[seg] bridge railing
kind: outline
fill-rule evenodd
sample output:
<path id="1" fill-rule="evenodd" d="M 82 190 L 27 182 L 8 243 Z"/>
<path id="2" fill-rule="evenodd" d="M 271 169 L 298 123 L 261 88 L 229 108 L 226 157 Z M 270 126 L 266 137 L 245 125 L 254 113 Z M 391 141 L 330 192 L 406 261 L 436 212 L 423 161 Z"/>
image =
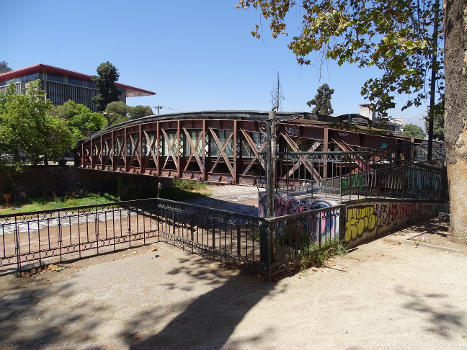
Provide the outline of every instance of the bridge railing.
<path id="1" fill-rule="evenodd" d="M 447 200 L 447 175 L 445 169 L 426 165 L 422 163 L 414 163 L 412 159 L 406 159 L 404 155 L 393 152 L 367 151 L 357 152 L 277 152 L 276 169 L 276 187 L 290 197 L 306 194 L 333 198 L 339 201 L 370 197 L 381 197 L 434 200 Z"/>
<path id="2" fill-rule="evenodd" d="M 165 242 L 192 252 L 198 252 L 213 258 L 231 261 L 245 267 L 264 274 L 268 277 L 297 267 L 302 255 L 340 238 L 343 227 L 343 206 L 330 207 L 296 214 L 267 219 L 169 200 L 153 198 L 129 201 L 14 214 L 0 215 L 0 274 L 23 271 L 58 262 L 70 261 L 159 242 Z"/>

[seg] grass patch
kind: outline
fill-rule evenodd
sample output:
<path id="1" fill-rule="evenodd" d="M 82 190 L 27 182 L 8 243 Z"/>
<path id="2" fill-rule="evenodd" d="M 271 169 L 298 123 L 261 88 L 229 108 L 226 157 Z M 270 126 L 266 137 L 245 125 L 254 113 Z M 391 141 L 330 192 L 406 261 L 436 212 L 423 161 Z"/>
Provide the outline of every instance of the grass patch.
<path id="1" fill-rule="evenodd" d="M 172 186 L 168 187 L 163 187 L 160 192 L 160 197 L 163 198 L 180 201 L 193 199 L 205 196 L 210 196 L 211 194 L 208 190 L 208 186 L 204 183 L 201 182 L 182 179 L 172 179 Z"/>
<path id="2" fill-rule="evenodd" d="M 312 267 L 320 267 L 324 266 L 326 262 L 330 259 L 335 256 L 341 256 L 346 254 L 347 252 L 343 244 L 338 240 L 334 240 L 325 242 L 320 249 L 317 244 L 313 244 L 300 251 L 297 258 L 297 264 L 301 271 L 302 270 Z"/>
<path id="3" fill-rule="evenodd" d="M 68 207 L 102 204 L 119 201 L 118 197 L 108 194 L 82 193 L 84 194 L 72 194 L 62 197 L 49 197 L 29 198 L 23 201 L 10 204 L 9 208 L 2 206 L 0 209 L 0 215 L 5 214 L 15 214 L 34 211 L 57 209 Z"/>

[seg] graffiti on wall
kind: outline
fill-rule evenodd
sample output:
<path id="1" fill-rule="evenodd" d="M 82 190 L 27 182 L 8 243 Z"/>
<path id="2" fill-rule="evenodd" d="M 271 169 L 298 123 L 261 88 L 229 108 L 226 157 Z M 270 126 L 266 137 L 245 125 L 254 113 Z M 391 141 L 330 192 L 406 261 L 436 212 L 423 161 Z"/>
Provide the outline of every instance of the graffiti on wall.
<path id="1" fill-rule="evenodd" d="M 304 212 L 317 209 L 321 209 L 330 207 L 336 205 L 334 202 L 328 200 L 320 199 L 309 197 L 302 197 L 296 196 L 290 197 L 276 193 L 274 196 L 274 214 L 276 217 L 286 215 Z M 266 193 L 262 193 L 259 198 L 258 207 L 259 217 L 266 217 L 267 207 L 267 197 Z"/>
<path id="2" fill-rule="evenodd" d="M 356 205 L 347 207 L 345 230 L 345 240 L 348 242 L 363 237 L 363 238 L 373 236 L 379 233 L 383 233 L 388 231 L 410 221 L 429 217 L 433 215 L 434 211 L 433 205 L 429 203 L 399 202 L 374 202 L 363 205 Z"/>
<path id="3" fill-rule="evenodd" d="M 376 225 L 376 217 L 373 206 L 365 206 L 360 208 L 356 207 L 347 209 L 347 213 L 345 231 L 345 239 L 347 242 L 351 239 L 354 239 L 363 234 L 363 232 L 369 232 L 373 231 Z"/>
<path id="4" fill-rule="evenodd" d="M 367 180 L 366 176 L 359 174 L 353 174 L 347 177 L 343 177 L 341 180 L 341 187 L 342 191 L 344 191 L 357 187 L 362 187 L 367 186 Z"/>
<path id="5" fill-rule="evenodd" d="M 338 231 L 338 218 L 337 213 L 333 210 L 315 213 L 302 217 L 293 219 L 295 224 L 299 224 L 301 229 L 309 233 L 313 241 L 318 240 L 318 232 L 321 237 L 332 236 L 334 238 Z M 274 213 L 275 217 L 305 212 L 312 210 L 329 208 L 336 205 L 333 201 L 308 197 L 289 197 L 276 193 L 274 196 Z M 258 211 L 260 217 L 265 217 L 267 210 L 267 195 L 264 193 L 259 196 Z"/>

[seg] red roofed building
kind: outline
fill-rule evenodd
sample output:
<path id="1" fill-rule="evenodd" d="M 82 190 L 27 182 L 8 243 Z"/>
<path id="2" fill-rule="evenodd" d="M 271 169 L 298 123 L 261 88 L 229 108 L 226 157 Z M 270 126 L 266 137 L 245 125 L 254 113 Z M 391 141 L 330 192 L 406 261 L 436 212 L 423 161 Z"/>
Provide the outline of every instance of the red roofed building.
<path id="1" fill-rule="evenodd" d="M 39 79 L 45 92 L 54 105 L 61 105 L 70 100 L 85 105 L 93 111 L 98 110 L 92 100 L 92 99 L 98 92 L 92 80 L 92 76 L 57 67 L 42 64 L 38 64 L 0 74 L 0 92 L 4 92 L 10 83 L 14 83 L 16 88 L 16 93 L 24 93 L 26 85 L 30 82 Z M 120 99 L 126 103 L 126 98 L 128 97 L 156 95 L 154 92 L 115 82 L 115 84 L 120 92 Z"/>

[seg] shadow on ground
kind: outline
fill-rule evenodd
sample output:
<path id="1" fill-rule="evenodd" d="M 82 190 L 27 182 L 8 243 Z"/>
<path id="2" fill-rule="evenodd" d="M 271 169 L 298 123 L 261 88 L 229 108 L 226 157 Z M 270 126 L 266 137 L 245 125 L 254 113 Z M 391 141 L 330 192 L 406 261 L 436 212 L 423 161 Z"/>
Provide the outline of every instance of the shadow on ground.
<path id="1" fill-rule="evenodd" d="M 31 285 L 31 281 L 26 278 L 12 278 L 11 288 L 2 290 L 2 295 L 0 299 L 0 348 L 5 349 L 44 349 L 59 346 L 65 344 L 78 344 L 99 349 L 93 342 L 91 335 L 93 330 L 97 327 L 102 320 L 98 316 L 104 311 L 105 307 L 84 301 L 75 303 L 69 307 L 67 313 L 58 314 L 53 307 L 65 300 L 74 296 L 70 283 L 64 283 L 58 288 L 42 285 Z M 50 305 L 47 309 L 46 305 Z"/>
<path id="2" fill-rule="evenodd" d="M 267 337 L 267 334 L 256 334 L 251 337 L 245 337 L 240 340 L 229 340 L 236 327 L 253 307 L 265 297 L 280 292 L 273 283 L 267 282 L 255 281 L 243 275 L 230 271 L 231 275 L 226 277 L 225 273 L 218 269 L 206 269 L 205 264 L 217 265 L 198 256 L 193 258 L 180 259 L 180 265 L 169 272 L 169 274 L 176 275 L 183 274 L 188 276 L 189 284 L 179 285 L 172 283 L 165 286 L 172 290 L 178 289 L 188 292 L 204 286 L 210 286 L 211 290 L 187 303 L 181 303 L 174 307 L 173 318 L 167 323 L 168 316 L 164 309 L 153 308 L 140 313 L 124 327 L 126 331 L 121 334 L 131 349 L 219 349 L 227 344 L 231 347 L 237 347 L 243 344 L 253 345 Z M 156 331 L 151 334 L 142 334 L 141 330 L 149 328 Z"/>
<path id="3" fill-rule="evenodd" d="M 444 302 L 443 299 L 449 296 L 443 292 L 427 294 L 420 295 L 413 291 L 408 291 L 403 287 L 399 286 L 395 288 L 397 293 L 407 297 L 408 301 L 402 305 L 403 308 L 410 311 L 423 314 L 424 315 L 425 323 L 423 326 L 427 332 L 434 333 L 444 338 L 451 339 L 456 334 L 464 332 L 465 337 L 465 331 L 464 327 L 465 321 L 465 311 L 461 310 L 457 307 Z"/>
<path id="4" fill-rule="evenodd" d="M 199 197 L 201 198 L 192 199 L 186 202 L 192 204 L 199 205 L 215 209 L 227 210 L 227 211 L 253 216 L 258 216 L 258 207 L 254 205 L 250 205 L 236 202 L 231 202 L 219 199 L 208 197 Z"/>
<path id="5" fill-rule="evenodd" d="M 449 223 L 444 221 L 440 221 L 438 218 L 429 220 L 416 224 L 415 224 L 410 228 L 416 232 L 420 232 L 421 234 L 426 233 L 439 235 L 441 237 L 448 237 L 450 236 L 449 229 Z"/>

